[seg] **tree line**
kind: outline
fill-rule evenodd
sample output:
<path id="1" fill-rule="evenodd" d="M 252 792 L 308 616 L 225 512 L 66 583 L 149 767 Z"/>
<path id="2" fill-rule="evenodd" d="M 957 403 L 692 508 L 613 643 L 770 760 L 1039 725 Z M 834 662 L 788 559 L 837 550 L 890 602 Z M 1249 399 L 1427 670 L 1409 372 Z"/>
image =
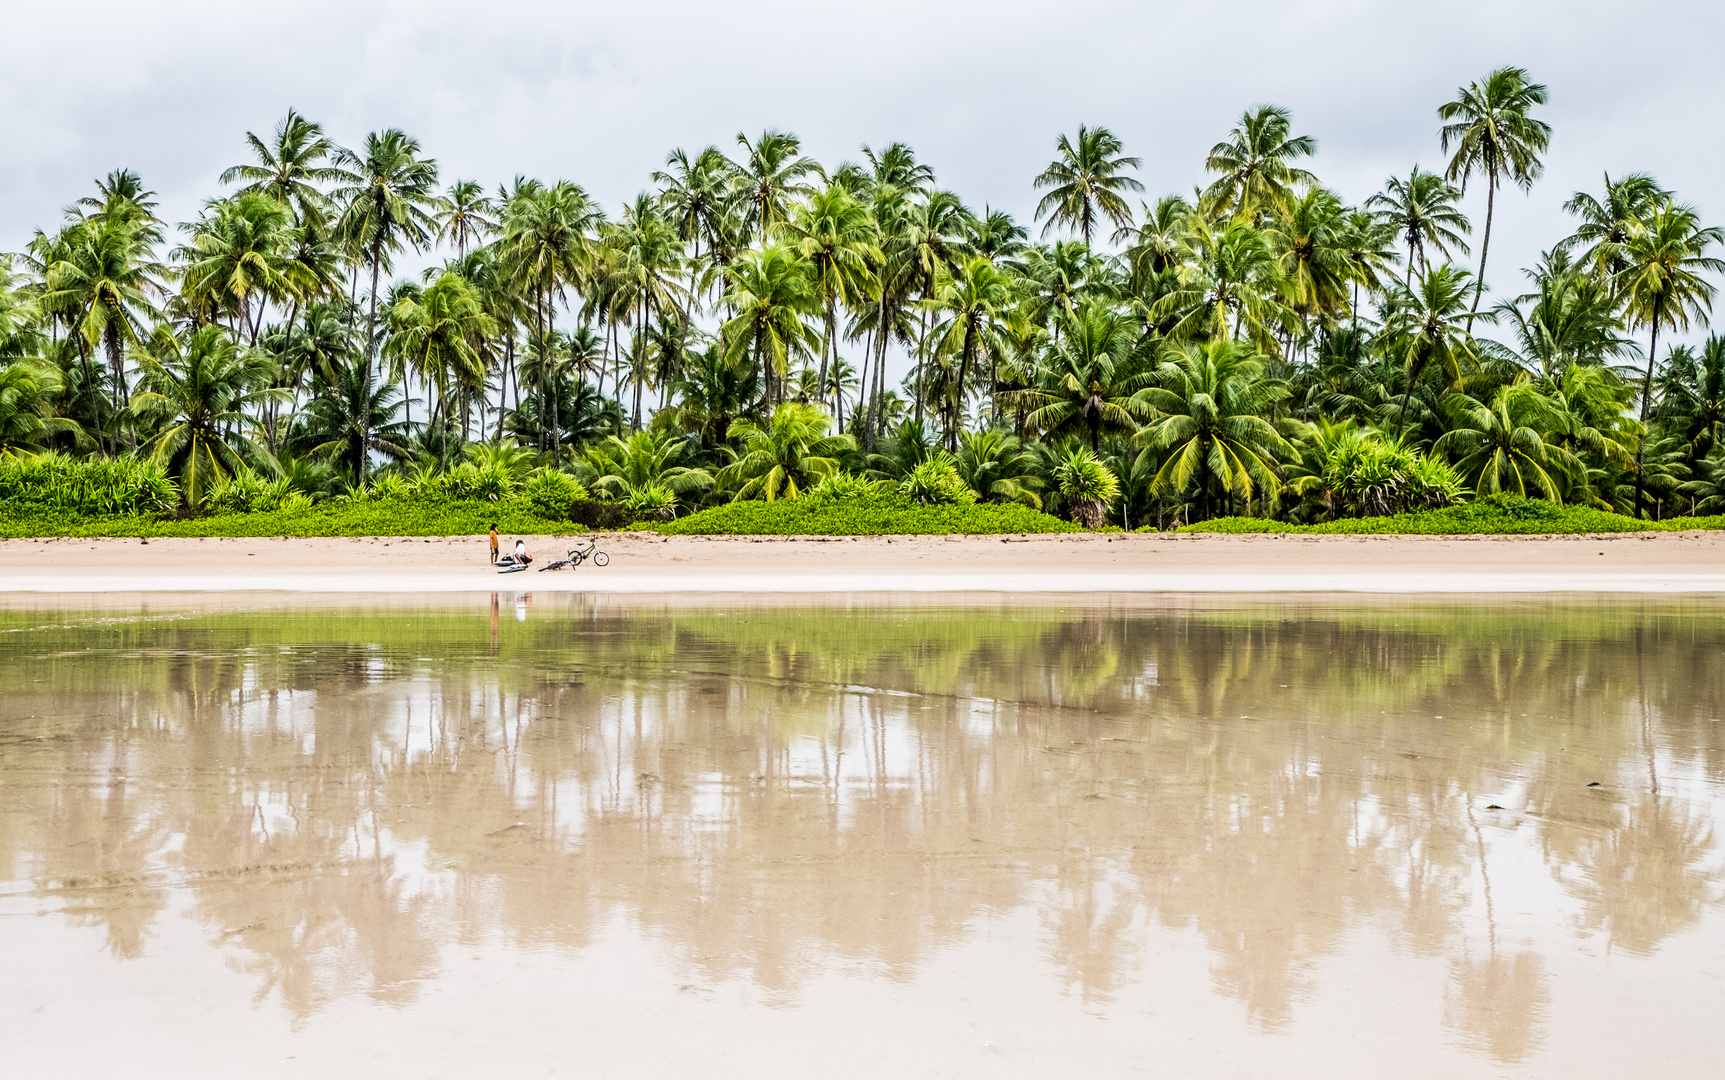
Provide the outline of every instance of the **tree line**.
<path id="1" fill-rule="evenodd" d="M 1041 197 L 1029 226 L 942 188 L 909 146 L 862 147 L 862 160 L 824 167 L 784 131 L 737 137 L 734 150 L 673 151 L 642 194 L 610 214 L 578 183 L 517 177 L 497 187 L 443 177 L 415 139 L 391 128 L 346 149 L 296 111 L 249 148 L 194 220 L 169 228 L 139 175 L 116 169 L 0 266 L 0 437 L 5 452 L 147 457 L 169 467 L 189 505 L 236 475 L 280 477 L 311 496 L 364 491 L 386 476 L 432 476 L 479 456 L 571 472 L 601 496 L 659 516 L 726 498 L 791 498 L 823 483 L 842 494 L 912 477 L 926 497 L 1016 501 L 1131 526 L 1245 513 L 1302 520 L 1417 509 L 1507 492 L 1649 517 L 1725 511 L 1725 341 L 1670 345 L 1677 334 L 1706 328 L 1724 234 L 1648 174 L 1620 175 L 1566 201 L 1575 229 L 1516 275 L 1524 291 L 1486 289 L 1497 194 L 1537 183 L 1552 132 L 1538 114 L 1549 92 L 1515 67 L 1466 85 L 1437 110 L 1438 168 L 1416 166 L 1353 206 L 1316 176 L 1317 144 L 1278 106 L 1251 108 L 1203 160 L 1204 180 L 1189 193 L 1145 199 L 1134 158 L 1108 128 L 1079 126 L 1031 183 Z M 1487 195 L 1478 229 L 1462 207 L 1469 184 Z M 397 277 L 400 262 L 442 257 L 419 276 Z"/>

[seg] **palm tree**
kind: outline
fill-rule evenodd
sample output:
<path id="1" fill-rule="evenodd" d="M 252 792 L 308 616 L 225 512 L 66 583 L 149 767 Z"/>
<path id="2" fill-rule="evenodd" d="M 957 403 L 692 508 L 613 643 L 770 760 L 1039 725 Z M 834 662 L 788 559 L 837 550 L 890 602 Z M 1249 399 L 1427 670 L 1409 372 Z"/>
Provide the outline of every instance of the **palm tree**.
<path id="1" fill-rule="evenodd" d="M 1469 177 L 1483 174 L 1488 190 L 1486 221 L 1482 237 L 1481 257 L 1470 314 L 1477 312 L 1484 282 L 1496 191 L 1501 182 L 1513 182 L 1526 192 L 1544 169 L 1540 157 L 1548 147 L 1551 130 L 1547 124 L 1529 115 L 1534 106 L 1545 104 L 1549 97 L 1545 85 L 1529 83 L 1525 69 L 1505 66 L 1490 73 L 1482 83 L 1476 82 L 1458 90 L 1456 99 L 1439 107 L 1438 118 L 1446 122 L 1440 133 L 1441 148 L 1447 153 L 1452 145 L 1456 146 L 1445 173 L 1448 181 L 1460 181 L 1464 192 Z"/>
<path id="2" fill-rule="evenodd" d="M 1558 423 L 1559 417 L 1552 403 L 1526 384 L 1500 388 L 1487 405 L 1463 394 L 1450 394 L 1444 400 L 1444 409 L 1454 426 L 1435 443 L 1433 451 L 1457 457 L 1456 469 L 1476 494 L 1511 493 L 1562 502 L 1565 475 L 1581 471 L 1573 455 L 1546 440 L 1544 432 Z"/>
<path id="3" fill-rule="evenodd" d="M 181 289 L 198 322 L 198 314 L 232 315 L 234 333 L 244 333 L 251 345 L 256 345 L 264 314 L 264 301 L 291 295 L 293 290 L 287 274 L 291 216 L 287 206 L 260 191 L 248 191 L 214 204 L 201 220 L 190 226 L 190 242 L 175 250 L 175 256 L 186 265 L 181 275 Z"/>
<path id="4" fill-rule="evenodd" d="M 710 453 L 725 439 L 733 421 L 750 412 L 761 398 L 762 372 L 755 364 L 735 364 L 726 359 L 723 348 L 713 346 L 693 353 L 674 380 L 671 420 L 677 428 L 698 436 L 703 453 Z"/>
<path id="5" fill-rule="evenodd" d="M 731 250 L 729 218 L 733 196 L 730 189 L 735 168 L 716 147 L 708 146 L 691 160 L 682 149 L 673 150 L 666 159 L 667 170 L 654 171 L 651 179 L 661 187 L 660 198 L 664 212 L 682 240 L 694 244 L 693 259 L 697 264 L 703 260 L 702 244 L 706 245 L 705 260 L 711 268 L 721 268 L 730 261 Z"/>
<path id="6" fill-rule="evenodd" d="M 414 372 L 436 392 L 432 423 L 443 415 L 452 384 L 465 399 L 484 385 L 492 339 L 497 335 L 497 324 L 485 310 L 477 291 L 459 274 L 445 270 L 430 287 L 405 293 L 388 313 L 390 335 L 385 347 L 385 356 L 401 367 L 404 385 L 407 372 Z"/>
<path id="7" fill-rule="evenodd" d="M 1163 495 L 1179 495 L 1197 485 L 1202 515 L 1210 517 L 1213 493 L 1250 500 L 1256 492 L 1273 493 L 1279 483 L 1279 459 L 1292 448 L 1267 417 L 1273 406 L 1290 394 L 1286 382 L 1265 376 L 1266 358 L 1239 342 L 1221 339 L 1175 346 L 1158 370 L 1158 384 L 1134 395 L 1134 408 L 1155 410 L 1155 418 L 1133 438 L 1140 451 L 1133 471 L 1146 472 L 1160 460 L 1150 487 Z"/>
<path id="8" fill-rule="evenodd" d="M 1184 255 L 1175 275 L 1175 285 L 1150 308 L 1151 319 L 1169 322 L 1168 337 L 1184 339 L 1206 335 L 1217 338 L 1241 337 L 1266 352 L 1276 348 L 1277 329 L 1288 322 L 1288 314 L 1277 298 L 1283 282 L 1283 265 L 1262 231 L 1242 218 L 1233 218 L 1218 230 L 1207 222 L 1196 218 L 1183 242 Z"/>
<path id="9" fill-rule="evenodd" d="M 1001 393 L 1002 404 L 1021 412 L 1024 431 L 1057 440 L 1074 435 L 1084 435 L 1093 452 L 1099 452 L 1102 435 L 1131 434 L 1139 430 L 1135 399 L 1151 376 L 1132 321 L 1102 305 L 1087 305 L 1071 316 L 1061 317 L 1067 331 L 1051 343 L 1032 371 L 1028 388 Z"/>
<path id="10" fill-rule="evenodd" d="M 275 473 L 275 459 L 245 434 L 258 426 L 256 407 L 272 398 L 286 398 L 287 391 L 268 386 L 274 374 L 273 362 L 261 352 L 241 347 L 222 327 L 206 326 L 195 329 L 183 343 L 167 328 L 158 328 L 139 361 L 143 373 L 130 409 L 144 418 L 165 421 L 166 425 L 138 450 L 179 477 L 181 490 L 189 506 L 198 507 L 208 485 L 229 478 L 244 467 Z"/>
<path id="11" fill-rule="evenodd" d="M 1622 333 L 1623 325 L 1616 312 L 1617 304 L 1608 286 L 1572 263 L 1560 248 L 1546 254 L 1540 266 L 1529 272 L 1537 291 L 1498 304 L 1494 310 L 1497 317 L 1511 326 L 1516 348 L 1513 358 L 1521 365 L 1561 384 L 1565 371 L 1578 364 L 1601 364 L 1624 355 L 1633 345 Z"/>
<path id="12" fill-rule="evenodd" d="M 836 185 L 829 185 L 795 208 L 783 231 L 787 242 L 805 259 L 810 277 L 824 304 L 824 336 L 816 389 L 817 397 L 826 398 L 828 365 L 836 362 L 838 351 L 837 307 L 841 302 L 848 306 L 858 306 L 867 296 L 871 282 L 870 264 L 876 237 L 874 223 L 867 206 Z"/>
<path id="13" fill-rule="evenodd" d="M 322 379 L 301 417 L 295 443 L 309 446 L 305 452 L 346 468 L 358 487 L 366 486 L 371 454 L 379 454 L 398 461 L 411 456 L 407 426 L 398 416 L 404 404 L 398 388 L 376 379 L 370 365 L 357 355 L 351 362 L 338 365 L 331 379 Z"/>
<path id="14" fill-rule="evenodd" d="M 1279 107 L 1266 105 L 1245 112 L 1226 140 L 1212 147 L 1204 165 L 1208 171 L 1220 174 L 1200 196 L 1200 206 L 1211 215 L 1248 215 L 1260 226 L 1269 215 L 1285 211 L 1290 193 L 1298 185 L 1314 182 L 1313 174 L 1292 164 L 1299 159 L 1313 156 L 1318 148 L 1315 137 L 1291 135 L 1291 113 Z"/>
<path id="15" fill-rule="evenodd" d="M 1061 134 L 1057 142 L 1057 158 L 1032 182 L 1036 190 L 1048 189 L 1035 210 L 1036 219 L 1048 218 L 1043 235 L 1058 225 L 1079 233 L 1088 249 L 1101 217 L 1107 217 L 1118 229 L 1130 226 L 1131 210 L 1121 192 L 1143 190 L 1142 183 L 1124 174 L 1124 169 L 1140 167 L 1140 158 L 1122 155 L 1122 141 L 1105 127 L 1089 128 L 1080 124 L 1075 140 Z"/>
<path id="16" fill-rule="evenodd" d="M 124 370 L 124 346 L 138 341 L 143 318 L 155 314 L 145 292 L 156 288 L 151 276 L 157 268 L 149 259 L 149 250 L 137 225 L 124 222 L 93 220 L 65 229 L 53 245 L 53 260 L 45 268 L 41 306 L 77 330 L 80 353 L 86 358 L 99 348 L 105 352 L 112 380 L 112 394 L 115 407 L 122 407 L 130 397 Z"/>
<path id="17" fill-rule="evenodd" d="M 677 464 L 688 457 L 690 439 L 669 432 L 636 431 L 626 440 L 614 435 L 584 451 L 577 472 L 590 489 L 618 502 L 644 495 L 654 489 L 664 489 L 684 500 L 712 486 L 714 478 L 706 469 Z"/>
<path id="18" fill-rule="evenodd" d="M 641 427 L 642 390 L 648 378 L 646 351 L 650 328 L 656 315 L 662 331 L 667 323 L 677 321 L 692 297 L 680 276 L 684 263 L 681 242 L 674 225 L 661 214 L 655 198 L 643 193 L 625 210 L 621 221 L 604 235 L 603 246 L 616 257 L 606 268 L 607 287 L 615 292 L 623 309 L 629 312 L 637 329 L 635 337 L 633 425 Z"/>
<path id="19" fill-rule="evenodd" d="M 1601 256 L 1622 263 L 1615 282 L 1630 325 L 1649 328 L 1650 339 L 1639 416 L 1644 425 L 1650 416 L 1658 334 L 1662 327 L 1687 329 L 1691 319 L 1706 315 L 1716 288 L 1701 275 L 1725 271 L 1725 261 L 1704 254 L 1710 246 L 1725 241 L 1725 234 L 1719 227 L 1703 227 L 1693 207 L 1663 202 L 1638 229 L 1631 230 L 1626 243 L 1602 245 Z M 1637 452 L 1636 513 L 1643 510 L 1645 489 L 1641 466 L 1645 460 L 1645 439 Z"/>
<path id="20" fill-rule="evenodd" d="M 1015 290 L 1009 278 L 984 256 L 972 256 L 954 268 L 953 274 L 943 276 L 929 303 L 948 316 L 934 331 L 940 352 L 959 355 L 959 369 L 947 407 L 947 437 L 949 448 L 956 451 L 958 419 L 978 350 L 982 349 L 993 355 L 998 352 L 1000 333 L 1009 307 L 1015 299 Z M 991 367 L 990 388 L 994 382 Z"/>
<path id="21" fill-rule="evenodd" d="M 118 169 L 109 173 L 105 179 L 95 181 L 99 195 L 80 198 L 66 210 L 68 221 L 75 224 L 81 221 L 102 224 L 116 224 L 131 227 L 147 248 L 162 242 L 164 222 L 154 213 L 158 205 L 153 199 L 157 193 L 145 189 L 140 175 L 128 169 Z"/>
<path id="22" fill-rule="evenodd" d="M 324 134 L 320 125 L 307 120 L 292 108 L 276 128 L 272 144 L 267 144 L 255 133 L 247 132 L 246 140 L 257 160 L 257 164 L 243 164 L 230 167 L 221 174 L 220 182 L 227 184 L 242 180 L 251 182 L 235 194 L 263 194 L 292 210 L 299 225 L 323 226 L 326 198 L 316 185 L 341 182 L 356 183 L 357 179 L 343 168 L 324 163 L 340 155 L 340 149 Z"/>
<path id="23" fill-rule="evenodd" d="M 497 205 L 485 194 L 482 184 L 471 180 L 458 180 L 450 186 L 440 203 L 436 238 L 440 242 L 451 241 L 456 245 L 458 259 L 465 259 L 469 244 L 484 241 L 497 231 Z"/>
<path id="24" fill-rule="evenodd" d="M 840 456 L 856 448 L 851 436 L 827 434 L 832 419 L 818 408 L 794 402 L 778 404 L 768 424 L 762 426 L 747 418 L 734 421 L 728 435 L 741 443 L 740 449 L 731 452 L 732 462 L 719 472 L 720 483 L 737 488 L 737 499 L 760 498 L 770 502 L 782 498 L 795 499 L 821 478 L 840 470 Z"/>
<path id="25" fill-rule="evenodd" d="M 550 186 L 520 182 L 505 204 L 503 235 L 497 244 L 508 273 L 523 293 L 533 296 L 533 329 L 542 341 L 550 341 L 555 331 L 555 302 L 565 288 L 592 271 L 591 235 L 603 218 L 582 187 L 563 181 Z M 551 419 L 552 445 L 557 445 L 555 407 Z M 545 387 L 540 388 L 554 405 L 558 398 Z"/>
<path id="26" fill-rule="evenodd" d="M 1092 450 L 1076 445 L 1065 448 L 1056 458 L 1051 477 L 1073 520 L 1092 530 L 1101 528 L 1106 522 L 1108 505 L 1119 496 L 1120 487 L 1117 477 Z"/>
<path id="27" fill-rule="evenodd" d="M 959 447 L 954 463 L 959 475 L 981 501 L 988 502 L 1016 502 L 1040 509 L 1043 501 L 1038 493 L 1046 487 L 1045 481 L 1038 475 L 1035 455 L 1028 451 L 1020 439 L 1003 428 L 995 426 L 961 434 Z"/>
<path id="28" fill-rule="evenodd" d="M 435 160 L 420 158 L 420 143 L 396 128 L 368 134 L 362 154 L 344 149 L 336 154 L 336 163 L 348 170 L 345 185 L 334 192 L 332 197 L 345 207 L 337 228 L 353 251 L 369 262 L 371 279 L 365 352 L 367 363 L 375 353 L 376 315 L 380 272 L 391 264 L 394 255 L 406 247 L 418 252 L 434 235 L 437 225 L 432 213 L 438 202 L 435 187 L 438 173 Z"/>
<path id="29" fill-rule="evenodd" d="M 811 349 L 819 339 L 805 319 L 822 311 L 820 295 L 808 278 L 805 261 L 790 248 L 771 244 L 764 249 L 747 253 L 726 269 L 727 287 L 725 302 L 735 314 L 721 326 L 726 358 L 734 364 L 752 364 L 761 372 L 768 402 L 776 402 L 782 399 L 782 383 L 792 356 Z"/>
<path id="30" fill-rule="evenodd" d="M 733 193 L 743 204 L 741 223 L 745 230 L 761 243 L 766 243 L 778 227 L 788 221 L 790 201 L 810 194 L 813 189 L 806 178 L 824 176 L 819 162 L 800 154 L 800 140 L 793 134 L 769 130 L 753 141 L 739 131 L 735 140 L 747 151 L 743 160 L 735 164 L 732 182 Z"/>
<path id="31" fill-rule="evenodd" d="M 1365 208 L 1376 212 L 1408 248 L 1408 260 L 1404 283 L 1411 285 L 1414 272 L 1424 273 L 1428 266 L 1428 249 L 1449 258 L 1452 248 L 1465 255 L 1471 251 L 1463 235 L 1470 231 L 1470 223 L 1457 205 L 1461 192 L 1441 177 L 1415 166 L 1407 181 L 1393 176 L 1386 181 L 1385 191 L 1366 199 Z"/>
<path id="32" fill-rule="evenodd" d="M 1659 379 L 1661 394 L 1656 419 L 1682 436 L 1688 447 L 1691 462 L 1705 457 L 1725 445 L 1725 337 L 1715 334 L 1709 336 L 1697 356 L 1694 350 L 1684 347 L 1670 349 L 1666 366 Z"/>
<path id="33" fill-rule="evenodd" d="M 76 443 L 87 443 L 82 427 L 73 420 L 56 415 L 54 405 L 63 384 L 58 373 L 46 365 L 17 359 L 0 369 L 0 456 L 15 455 L 21 451 L 35 451 L 43 449 L 49 440 L 63 437 Z"/>
<path id="34" fill-rule="evenodd" d="M 1428 370 L 1441 370 L 1453 383 L 1459 381 L 1464 371 L 1478 365 L 1478 346 L 1464 324 L 1471 317 L 1465 309 L 1469 272 L 1448 263 L 1432 266 L 1422 274 L 1416 287 L 1399 286 L 1393 293 L 1393 308 L 1383 330 L 1389 354 L 1400 360 L 1404 370 L 1406 386 L 1398 413 L 1397 436 L 1405 429 L 1408 406 L 1416 385 Z"/>
<path id="35" fill-rule="evenodd" d="M 1350 258 L 1345 227 L 1347 211 L 1337 194 L 1315 184 L 1300 196 L 1291 200 L 1284 216 L 1271 227 L 1283 257 L 1283 290 L 1290 308 L 1299 314 L 1302 331 L 1310 319 L 1327 319 L 1347 304 L 1349 284 L 1354 280 L 1355 267 Z"/>
<path id="36" fill-rule="evenodd" d="M 1672 200 L 1672 193 L 1661 188 L 1651 176 L 1634 172 L 1614 182 L 1606 172 L 1603 197 L 1599 198 L 1579 191 L 1563 206 L 1566 211 L 1580 218 L 1576 231 L 1556 245 L 1554 250 L 1567 254 L 1578 247 L 1585 247 L 1578 261 L 1602 277 L 1611 278 L 1623 269 L 1619 258 L 1624 244 L 1660 206 Z"/>

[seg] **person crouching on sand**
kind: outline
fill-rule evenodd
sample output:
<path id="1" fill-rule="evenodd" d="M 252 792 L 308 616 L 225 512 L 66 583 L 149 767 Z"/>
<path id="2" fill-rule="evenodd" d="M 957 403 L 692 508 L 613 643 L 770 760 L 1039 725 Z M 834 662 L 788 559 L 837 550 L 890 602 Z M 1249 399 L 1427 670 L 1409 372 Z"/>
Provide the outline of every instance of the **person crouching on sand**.
<path id="1" fill-rule="evenodd" d="M 524 565 L 530 564 L 533 560 L 525 545 L 524 541 L 518 538 L 515 542 L 514 553 L 514 557 L 517 564 Z"/>
<path id="2" fill-rule="evenodd" d="M 489 554 L 491 565 L 497 565 L 499 557 L 499 537 L 498 528 L 496 523 L 492 523 L 489 532 Z"/>

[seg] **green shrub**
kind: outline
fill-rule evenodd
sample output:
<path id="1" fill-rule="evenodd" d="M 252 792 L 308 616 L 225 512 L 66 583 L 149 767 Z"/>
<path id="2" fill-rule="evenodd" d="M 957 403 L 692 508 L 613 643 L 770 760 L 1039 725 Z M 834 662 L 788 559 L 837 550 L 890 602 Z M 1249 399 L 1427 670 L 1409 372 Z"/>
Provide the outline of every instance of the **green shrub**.
<path id="1" fill-rule="evenodd" d="M 634 489 L 619 505 L 636 520 L 661 521 L 670 521 L 676 516 L 677 496 L 669 487 L 656 484 Z"/>
<path id="2" fill-rule="evenodd" d="M 763 501 L 738 501 L 694 513 L 674 522 L 637 526 L 668 535 L 913 535 L 1077 532 L 1079 527 L 1017 503 L 920 505 L 897 492 L 856 498 L 825 498 L 812 495 L 793 500 Z"/>
<path id="3" fill-rule="evenodd" d="M 286 477 L 271 479 L 247 470 L 212 485 L 204 495 L 204 509 L 218 513 L 237 513 L 304 510 L 312 505 L 310 497 L 294 489 L 291 481 Z"/>
<path id="4" fill-rule="evenodd" d="M 10 455 L 0 458 L 0 505 L 10 510 L 37 508 L 81 515 L 149 514 L 170 512 L 179 503 L 179 490 L 160 465 L 132 458 L 73 458 L 56 452 L 37 455 Z"/>
<path id="5" fill-rule="evenodd" d="M 543 517 L 559 520 L 567 520 L 577 504 L 589 501 L 589 493 L 574 477 L 562 471 L 550 468 L 541 468 L 532 473 L 522 490 L 522 495 Z"/>
<path id="6" fill-rule="evenodd" d="M 938 451 L 913 467 L 898 486 L 898 492 L 916 504 L 924 506 L 948 504 L 961 505 L 975 503 L 978 497 L 961 477 L 951 457 L 942 451 Z"/>

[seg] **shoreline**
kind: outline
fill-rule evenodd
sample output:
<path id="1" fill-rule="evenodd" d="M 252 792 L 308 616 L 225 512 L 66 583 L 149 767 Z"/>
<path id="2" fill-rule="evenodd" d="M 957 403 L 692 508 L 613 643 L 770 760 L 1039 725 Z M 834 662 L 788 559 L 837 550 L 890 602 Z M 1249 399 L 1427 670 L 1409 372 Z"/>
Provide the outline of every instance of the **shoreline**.
<path id="1" fill-rule="evenodd" d="M 595 534 L 612 559 L 608 566 L 500 575 L 487 565 L 484 537 L 53 539 L 0 540 L 0 594 L 255 592 L 435 594 L 532 591 L 623 594 L 1226 593 L 1580 593 L 1725 594 L 1725 532 L 1553 536 L 1368 536 L 1277 534 L 1048 534 L 1007 536 L 665 537 L 644 533 Z M 541 566 L 588 537 L 525 537 Z"/>

